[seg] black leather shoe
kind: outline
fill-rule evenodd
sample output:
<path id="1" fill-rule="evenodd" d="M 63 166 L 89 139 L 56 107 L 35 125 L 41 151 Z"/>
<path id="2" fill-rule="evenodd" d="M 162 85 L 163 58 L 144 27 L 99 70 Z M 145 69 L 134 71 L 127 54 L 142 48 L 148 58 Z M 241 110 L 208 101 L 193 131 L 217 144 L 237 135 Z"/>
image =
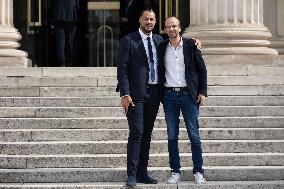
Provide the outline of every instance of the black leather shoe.
<path id="1" fill-rule="evenodd" d="M 145 175 L 137 177 L 137 181 L 138 183 L 151 184 L 157 184 L 158 182 L 156 179 L 152 178 L 148 175 Z"/>
<path id="2" fill-rule="evenodd" d="M 136 177 L 134 176 L 130 176 L 127 178 L 126 185 L 128 187 L 135 187 L 136 185 Z"/>

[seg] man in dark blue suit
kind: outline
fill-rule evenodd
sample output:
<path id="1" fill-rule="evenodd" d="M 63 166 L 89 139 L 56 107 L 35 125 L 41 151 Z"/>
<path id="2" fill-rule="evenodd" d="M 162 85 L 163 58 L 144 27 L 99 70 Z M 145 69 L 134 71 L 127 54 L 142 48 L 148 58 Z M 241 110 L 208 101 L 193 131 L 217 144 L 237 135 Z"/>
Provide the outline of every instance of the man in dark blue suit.
<path id="1" fill-rule="evenodd" d="M 168 17 L 165 22 L 165 30 L 169 38 L 170 39 L 161 43 L 158 49 L 159 69 L 159 82 L 162 88 L 164 89 L 162 99 L 167 127 L 168 139 L 168 145 L 170 165 L 172 171 L 171 176 L 168 181 L 168 183 L 173 184 L 180 182 L 180 160 L 178 144 L 179 126 L 179 122 L 180 110 L 183 116 L 191 146 L 193 165 L 193 174 L 198 185 L 206 182 L 203 176 L 203 165 L 202 150 L 199 133 L 199 126 L 198 122 L 199 106 L 204 105 L 205 97 L 207 94 L 207 70 L 200 51 L 196 46 L 194 40 L 183 38 L 178 34 L 181 32 L 180 21 L 175 17 Z"/>
<path id="2" fill-rule="evenodd" d="M 76 30 L 76 23 L 78 20 L 79 0 L 50 0 L 49 8 L 51 13 L 51 20 L 54 27 L 56 41 L 57 51 L 57 56 L 58 62 L 61 67 L 70 66 L 72 65 L 73 57 L 73 46 Z"/>
<path id="3" fill-rule="evenodd" d="M 128 120 L 129 128 L 129 133 L 127 149 L 127 173 L 128 177 L 126 183 L 127 186 L 132 187 L 136 185 L 136 182 L 152 184 L 156 184 L 158 181 L 150 177 L 147 172 L 150 145 L 152 132 L 159 107 L 160 101 L 160 89 L 158 83 L 158 78 L 157 67 L 158 63 L 156 50 L 159 44 L 162 40 L 162 37 L 151 33 L 156 22 L 156 18 L 155 13 L 151 10 L 143 10 L 139 19 L 140 26 L 139 30 L 126 36 L 121 39 L 119 47 L 119 59 L 117 69 L 117 76 L 121 99 L 121 104 L 125 111 Z"/>

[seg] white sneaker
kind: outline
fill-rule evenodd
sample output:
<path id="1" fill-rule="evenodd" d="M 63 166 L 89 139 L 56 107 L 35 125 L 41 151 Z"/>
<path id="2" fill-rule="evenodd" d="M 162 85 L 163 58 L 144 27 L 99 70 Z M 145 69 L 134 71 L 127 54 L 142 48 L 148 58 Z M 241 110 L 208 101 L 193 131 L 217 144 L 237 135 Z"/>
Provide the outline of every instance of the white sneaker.
<path id="1" fill-rule="evenodd" d="M 196 173 L 195 175 L 194 173 L 194 177 L 197 184 L 204 184 L 206 181 L 201 173 L 197 172 Z"/>
<path id="2" fill-rule="evenodd" d="M 176 184 L 180 182 L 180 175 L 181 174 L 177 173 L 172 172 L 171 175 L 172 176 L 168 179 L 167 183 L 170 184 Z"/>

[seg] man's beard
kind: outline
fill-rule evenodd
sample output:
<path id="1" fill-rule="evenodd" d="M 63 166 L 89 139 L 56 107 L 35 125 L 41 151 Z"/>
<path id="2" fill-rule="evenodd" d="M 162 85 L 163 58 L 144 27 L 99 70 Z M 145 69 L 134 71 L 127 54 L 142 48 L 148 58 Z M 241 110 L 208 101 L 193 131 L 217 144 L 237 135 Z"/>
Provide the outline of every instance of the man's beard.
<path id="1" fill-rule="evenodd" d="M 142 31 L 146 32 L 147 33 L 151 33 L 153 29 L 153 28 L 152 26 L 150 30 L 145 29 L 147 28 L 145 27 L 141 27 Z"/>
<path id="2" fill-rule="evenodd" d="M 174 39 L 178 38 L 179 35 L 173 34 L 175 35 L 169 35 L 170 38 Z"/>

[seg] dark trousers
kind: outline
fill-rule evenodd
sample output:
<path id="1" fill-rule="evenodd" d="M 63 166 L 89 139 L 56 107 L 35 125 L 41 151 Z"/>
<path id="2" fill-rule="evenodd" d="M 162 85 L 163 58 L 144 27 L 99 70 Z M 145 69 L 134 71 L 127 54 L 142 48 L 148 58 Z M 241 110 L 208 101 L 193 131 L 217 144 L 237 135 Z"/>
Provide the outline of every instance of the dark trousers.
<path id="1" fill-rule="evenodd" d="M 56 40 L 57 53 L 57 57 L 59 65 L 60 66 L 70 66 L 72 65 L 73 57 L 73 46 L 76 30 L 76 28 L 75 23 L 71 22 L 56 22 L 54 25 L 55 36 Z"/>
<path id="2" fill-rule="evenodd" d="M 130 108 L 127 114 L 127 116 L 129 127 L 129 133 L 127 149 L 127 176 L 141 176 L 147 174 L 147 170 L 149 157 L 149 152 L 151 140 L 152 131 L 154 126 L 155 119 L 158 112 L 160 102 L 160 98 L 159 87 L 156 85 L 149 85 L 148 90 L 148 97 L 143 100 L 134 101 L 135 106 Z"/>

